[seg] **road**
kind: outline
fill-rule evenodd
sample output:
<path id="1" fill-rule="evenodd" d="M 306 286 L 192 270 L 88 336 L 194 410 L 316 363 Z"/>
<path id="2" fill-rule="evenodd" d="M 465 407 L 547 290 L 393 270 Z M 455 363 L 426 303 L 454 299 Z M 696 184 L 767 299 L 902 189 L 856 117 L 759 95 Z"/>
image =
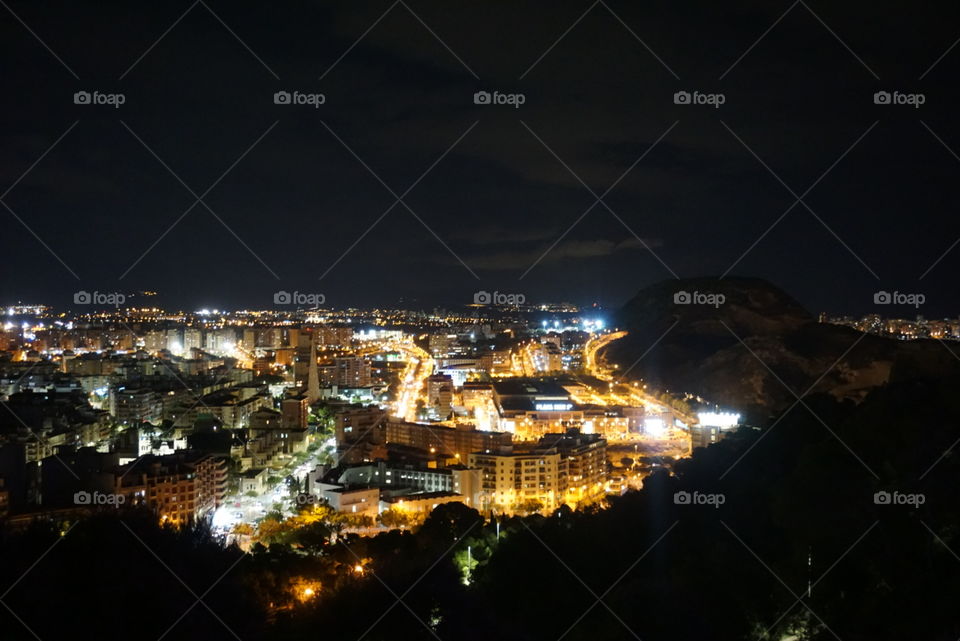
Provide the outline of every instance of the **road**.
<path id="1" fill-rule="evenodd" d="M 400 388 L 393 409 L 393 414 L 413 423 L 417 420 L 417 401 L 425 395 L 426 379 L 434 373 L 435 363 L 431 355 L 411 342 L 392 342 L 385 346 L 389 349 L 403 353 L 406 358 L 406 366 L 401 376 Z"/>
<path id="2" fill-rule="evenodd" d="M 610 382 L 614 380 L 612 369 L 607 367 L 602 357 L 599 352 L 613 342 L 627 335 L 627 331 L 619 331 L 602 334 L 598 334 L 592 337 L 587 343 L 584 348 L 584 369 L 594 376 L 606 382 Z"/>
<path id="3" fill-rule="evenodd" d="M 309 472 L 315 469 L 328 447 L 335 447 L 335 442 L 331 437 L 303 463 L 291 469 L 287 468 L 275 471 L 271 475 L 281 477 L 281 481 L 254 497 L 236 494 L 228 496 L 224 503 L 213 513 L 211 525 L 215 531 L 226 534 L 239 524 L 243 523 L 255 527 L 257 522 L 277 505 L 284 516 L 292 516 L 295 512 L 295 506 L 285 481 L 288 475 L 302 478 Z"/>
<path id="4" fill-rule="evenodd" d="M 658 412 L 671 411 L 678 418 L 687 425 L 692 425 L 698 421 L 695 415 L 679 412 L 674 408 L 666 406 L 655 396 L 645 391 L 646 385 L 641 383 L 617 380 L 615 368 L 608 366 L 601 352 L 613 342 L 627 335 L 626 330 L 597 335 L 590 339 L 584 348 L 584 368 L 593 376 L 609 384 L 609 392 L 605 396 L 615 404 L 629 406 L 642 406 Z"/>

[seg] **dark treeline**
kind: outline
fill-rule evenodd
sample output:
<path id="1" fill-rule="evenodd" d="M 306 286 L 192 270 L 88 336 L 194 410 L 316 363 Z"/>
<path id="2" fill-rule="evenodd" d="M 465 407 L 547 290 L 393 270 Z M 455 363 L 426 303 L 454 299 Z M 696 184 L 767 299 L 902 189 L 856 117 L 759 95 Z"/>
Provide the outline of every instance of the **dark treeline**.
<path id="1" fill-rule="evenodd" d="M 674 477 L 662 472 L 647 479 L 644 490 L 616 499 L 610 509 L 575 513 L 564 509 L 548 517 L 502 519 L 498 527 L 461 504 L 442 505 L 415 533 L 397 531 L 371 538 L 348 537 L 332 545 L 317 531 L 313 544 L 258 546 L 250 556 L 215 543 L 203 528 L 179 532 L 158 528 L 148 514 L 106 514 L 77 523 L 62 537 L 64 527 L 45 525 L 4 537 L 0 562 L 2 639 L 230 639 L 248 641 L 298 639 L 588 640 L 641 638 L 645 640 L 764 639 L 919 639 L 956 641 L 960 633 L 955 601 L 960 589 L 960 521 L 957 510 L 958 462 L 954 452 L 941 457 L 960 435 L 960 411 L 952 399 L 958 380 L 895 384 L 876 390 L 860 406 L 818 395 L 804 400 L 764 432 L 745 430 L 679 464 Z M 876 503 L 876 492 L 922 497 L 921 505 Z M 712 504 L 676 504 L 677 492 L 713 497 Z"/>

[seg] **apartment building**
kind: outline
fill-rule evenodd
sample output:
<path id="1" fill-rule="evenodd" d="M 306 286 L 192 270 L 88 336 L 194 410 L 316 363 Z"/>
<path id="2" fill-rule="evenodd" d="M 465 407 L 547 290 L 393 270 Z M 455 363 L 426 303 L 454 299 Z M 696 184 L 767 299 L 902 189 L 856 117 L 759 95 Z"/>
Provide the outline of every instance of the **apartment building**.
<path id="1" fill-rule="evenodd" d="M 162 523 L 168 523 L 176 527 L 188 525 L 202 518 L 222 503 L 227 492 L 227 466 L 225 460 L 214 456 L 185 452 L 164 456 L 148 455 L 118 469 L 114 492 L 126 496 L 126 504 L 134 505 L 139 504 L 145 505 L 155 512 Z"/>
<path id="2" fill-rule="evenodd" d="M 503 448 L 496 451 L 470 453 L 468 467 L 480 469 L 485 503 L 484 508 L 511 513 L 533 504 L 542 505 L 543 509 L 552 510 L 563 504 L 574 506 L 579 502 L 591 500 L 603 495 L 603 483 L 606 477 L 606 441 L 598 435 L 584 434 L 572 430 L 566 433 L 545 435 L 534 447 L 525 449 Z"/>

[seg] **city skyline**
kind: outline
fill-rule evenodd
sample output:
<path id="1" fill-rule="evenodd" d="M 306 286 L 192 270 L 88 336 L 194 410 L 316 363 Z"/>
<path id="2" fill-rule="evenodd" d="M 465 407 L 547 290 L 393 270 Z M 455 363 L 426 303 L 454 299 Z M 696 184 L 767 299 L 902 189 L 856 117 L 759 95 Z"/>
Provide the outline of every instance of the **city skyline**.
<path id="1" fill-rule="evenodd" d="M 960 309 L 955 282 L 960 264 L 960 87 L 960 12 L 956 6 L 825 0 L 466 2 L 419 0 L 92 2 L 0 0 L 0 132 L 0 607 L 2 641 L 50 641 L 84 635 L 107 641 L 296 641 L 320 637 L 350 641 L 704 641 L 871 641 L 960 638 L 960 518 L 955 495 L 960 479 Z"/>

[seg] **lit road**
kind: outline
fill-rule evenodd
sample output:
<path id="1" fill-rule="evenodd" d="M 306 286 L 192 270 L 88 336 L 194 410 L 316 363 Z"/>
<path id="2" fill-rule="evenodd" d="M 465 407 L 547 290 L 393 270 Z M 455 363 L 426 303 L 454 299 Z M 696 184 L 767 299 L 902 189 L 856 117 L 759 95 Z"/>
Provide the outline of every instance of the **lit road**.
<path id="1" fill-rule="evenodd" d="M 537 371 L 532 350 L 536 349 L 535 343 L 530 342 L 526 342 L 518 345 L 515 351 L 511 351 L 511 367 L 513 376 L 518 377 L 530 377 L 535 375 Z"/>
<path id="2" fill-rule="evenodd" d="M 433 373 L 435 365 L 433 358 L 428 353 L 411 342 L 390 342 L 388 348 L 403 353 L 406 358 L 406 366 L 401 376 L 401 381 L 393 411 L 394 415 L 402 418 L 407 421 L 413 422 L 417 421 L 417 401 L 423 396 L 427 378 Z"/>
<path id="3" fill-rule="evenodd" d="M 254 497 L 236 494 L 227 496 L 223 504 L 212 514 L 211 525 L 215 531 L 225 534 L 241 523 L 256 527 L 257 522 L 276 506 L 279 506 L 281 513 L 288 517 L 295 513 L 295 506 L 285 481 L 287 476 L 293 476 L 301 479 L 318 465 L 323 452 L 336 447 L 334 439 L 330 438 L 306 461 L 293 469 L 272 470 L 272 475 L 281 476 L 280 482 Z"/>
<path id="4" fill-rule="evenodd" d="M 599 354 L 600 350 L 605 349 L 610 343 L 627 335 L 627 331 L 620 331 L 596 335 L 589 340 L 584 348 L 584 368 L 595 377 L 601 380 L 609 382 L 613 380 L 613 376 L 603 362 Z"/>
<path id="5" fill-rule="evenodd" d="M 584 349 L 584 369 L 595 377 L 608 383 L 610 391 L 602 396 L 608 400 L 606 404 L 612 404 L 626 406 L 641 406 L 659 412 L 667 410 L 672 412 L 687 425 L 691 425 L 697 422 L 696 416 L 680 413 L 676 409 L 666 407 L 658 398 L 645 391 L 646 385 L 615 380 L 614 369 L 607 365 L 601 352 L 611 343 L 627 335 L 626 331 L 619 331 L 595 336 L 589 340 Z"/>

